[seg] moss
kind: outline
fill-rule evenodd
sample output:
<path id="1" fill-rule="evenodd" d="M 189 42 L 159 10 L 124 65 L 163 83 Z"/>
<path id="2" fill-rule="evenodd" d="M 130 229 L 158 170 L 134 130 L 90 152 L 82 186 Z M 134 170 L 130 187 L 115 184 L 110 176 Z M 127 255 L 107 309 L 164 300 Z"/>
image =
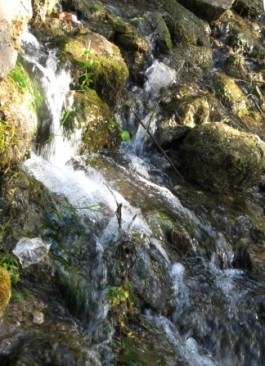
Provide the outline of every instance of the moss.
<path id="1" fill-rule="evenodd" d="M 137 348 L 139 348 L 139 341 L 133 339 L 127 338 L 128 339 L 123 339 L 121 346 L 122 351 L 121 351 L 119 356 L 118 359 L 118 365 L 135 366 L 146 366 L 148 365 L 145 361 L 143 357 L 141 356 L 139 350 L 137 353 Z"/>
<path id="2" fill-rule="evenodd" d="M 161 9 L 167 12 L 166 17 L 166 21 L 168 28 L 170 32 L 173 43 L 182 43 L 188 45 L 209 46 L 209 30 L 205 22 L 204 22 L 193 14 L 193 13 L 177 2 L 173 0 L 163 1 L 155 0 L 156 6 Z"/>
<path id="3" fill-rule="evenodd" d="M 106 101 L 110 106 L 115 105 L 119 96 L 119 93 L 122 89 L 129 75 L 127 67 L 118 60 L 114 60 L 107 56 L 96 56 L 94 60 L 93 64 L 91 68 L 93 76 L 93 86 L 98 92 L 102 99 Z"/>
<path id="4" fill-rule="evenodd" d="M 232 111 L 236 116 L 241 117 L 248 115 L 249 113 L 248 109 L 250 105 L 241 90 L 236 84 L 233 79 L 230 78 L 224 74 L 220 72 L 216 72 L 212 80 L 212 83 L 217 96 L 226 106 L 230 107 Z"/>
<path id="5" fill-rule="evenodd" d="M 70 110 L 65 112 L 63 124 L 66 129 L 81 129 L 82 143 L 80 149 L 80 153 L 84 154 L 84 153 L 101 151 L 105 148 L 112 150 L 118 147 L 121 140 L 120 131 L 120 126 L 110 112 L 108 107 L 97 94 L 95 90 L 87 88 L 85 93 L 76 93 L 74 103 Z"/>
<path id="6" fill-rule="evenodd" d="M 156 215 L 157 219 L 158 217 L 159 224 L 162 230 L 166 233 L 170 231 L 175 227 L 175 223 L 174 220 L 164 213 L 162 212 L 157 212 Z"/>
<path id="7" fill-rule="evenodd" d="M 89 82 L 99 95 L 108 105 L 113 106 L 117 103 L 120 93 L 129 75 L 128 69 L 121 56 L 119 49 L 113 44 L 109 42 L 103 37 L 92 32 L 88 32 L 75 38 L 71 38 L 66 44 L 64 48 L 66 52 L 70 55 L 71 61 L 75 64 L 79 77 L 85 73 L 90 72 L 91 78 Z M 81 88 L 84 87 L 84 82 Z"/>
<path id="8" fill-rule="evenodd" d="M 28 74 L 23 67 L 21 63 L 17 63 L 16 67 L 11 71 L 5 79 L 0 82 L 0 165 L 0 170 L 5 170 L 18 165 L 24 157 L 30 147 L 31 139 L 36 129 L 37 124 L 36 103 L 34 89 Z"/>
<path id="9" fill-rule="evenodd" d="M 11 282 L 9 273 L 5 268 L 1 267 L 0 268 L 0 316 L 2 316 L 9 302 L 11 295 Z"/>
<path id="10" fill-rule="evenodd" d="M 183 164 L 183 169 L 189 178 L 195 181 L 205 187 L 213 191 L 245 191 L 252 185 L 256 183 L 265 168 L 265 145 L 257 136 L 247 133 L 241 132 L 222 123 L 210 123 L 197 126 L 190 132 L 184 141 L 180 149 L 181 157 Z"/>

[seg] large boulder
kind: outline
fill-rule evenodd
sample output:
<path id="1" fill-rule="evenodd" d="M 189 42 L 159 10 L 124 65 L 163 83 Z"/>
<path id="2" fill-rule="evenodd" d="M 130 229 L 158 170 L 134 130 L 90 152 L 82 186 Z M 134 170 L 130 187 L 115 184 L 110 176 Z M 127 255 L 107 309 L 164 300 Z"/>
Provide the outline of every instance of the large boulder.
<path id="1" fill-rule="evenodd" d="M 127 66 L 122 57 L 119 48 L 102 36 L 87 29 L 84 29 L 82 33 L 76 36 L 69 38 L 65 45 L 65 50 L 68 54 L 72 62 L 76 65 L 80 72 L 82 87 L 87 87 L 91 84 L 98 93 L 101 98 L 111 106 L 115 105 L 127 79 L 129 74 Z"/>
<path id="2" fill-rule="evenodd" d="M 18 51 L 20 47 L 21 40 L 21 36 L 25 29 L 27 24 L 32 16 L 32 11 L 31 0 L 20 0 L 8 1 L 0 0 L 0 78 L 5 77 L 10 70 L 15 66 L 17 58 Z"/>
<path id="3" fill-rule="evenodd" d="M 252 134 L 241 132 L 223 123 L 209 123 L 197 126 L 187 135 L 180 148 L 180 156 L 182 160 L 183 170 L 189 178 L 210 190 L 215 191 L 235 191 L 239 190 L 244 191 L 256 183 L 262 173 L 265 169 L 265 143 L 256 136 Z"/>
<path id="4" fill-rule="evenodd" d="M 224 0 L 220 1 L 216 0 L 178 0 L 178 2 L 192 11 L 200 17 L 201 17 L 206 20 L 210 21 L 215 20 L 222 16 L 226 11 L 230 9 L 235 1 L 236 0 Z"/>

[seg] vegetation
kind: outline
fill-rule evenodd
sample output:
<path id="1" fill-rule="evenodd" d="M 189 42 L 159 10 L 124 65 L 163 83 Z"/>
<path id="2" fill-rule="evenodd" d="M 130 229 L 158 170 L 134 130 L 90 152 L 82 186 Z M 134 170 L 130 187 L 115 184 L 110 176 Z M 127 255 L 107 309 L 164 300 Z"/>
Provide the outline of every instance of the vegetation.
<path id="1" fill-rule="evenodd" d="M 109 301 L 111 308 L 111 316 L 114 324 L 120 328 L 124 328 L 129 318 L 131 318 L 135 315 L 137 311 L 138 301 L 139 301 L 133 290 L 131 285 L 128 279 L 125 279 L 120 286 L 113 286 L 109 288 Z"/>
<path id="2" fill-rule="evenodd" d="M 10 299 L 11 293 L 11 284 L 10 275 L 8 271 L 3 267 L 0 266 L 0 316 L 2 316 L 4 311 Z"/>
<path id="3" fill-rule="evenodd" d="M 17 257 L 2 250 L 0 252 L 0 265 L 1 267 L 6 269 L 9 273 L 12 284 L 16 284 L 19 282 L 20 278 L 19 262 L 17 258 Z"/>

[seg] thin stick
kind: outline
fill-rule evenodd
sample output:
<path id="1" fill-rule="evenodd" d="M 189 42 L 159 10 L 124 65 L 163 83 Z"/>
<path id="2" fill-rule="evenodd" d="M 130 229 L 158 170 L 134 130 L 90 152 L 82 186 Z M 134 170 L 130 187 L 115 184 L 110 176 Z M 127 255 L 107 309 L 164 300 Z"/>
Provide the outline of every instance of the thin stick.
<path id="1" fill-rule="evenodd" d="M 165 151 L 161 146 L 156 140 L 150 132 L 145 126 L 138 115 L 134 112 L 133 112 L 136 118 L 141 125 L 145 130 L 156 146 L 165 157 L 169 163 L 170 165 L 178 176 L 184 183 L 185 181 L 183 177 L 179 172 L 172 161 L 169 157 Z"/>

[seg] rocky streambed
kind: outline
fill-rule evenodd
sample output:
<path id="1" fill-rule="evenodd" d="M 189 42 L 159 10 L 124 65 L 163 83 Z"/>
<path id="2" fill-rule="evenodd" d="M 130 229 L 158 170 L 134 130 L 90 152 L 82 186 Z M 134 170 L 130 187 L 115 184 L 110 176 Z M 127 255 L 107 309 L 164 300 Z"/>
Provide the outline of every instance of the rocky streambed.
<path id="1" fill-rule="evenodd" d="M 1 3 L 0 22 L 3 37 L 0 43 L 0 160 L 1 183 L 0 214 L 1 240 L 0 263 L 0 364 L 13 366 L 50 365 L 67 366 L 78 365 L 262 365 L 264 357 L 265 265 L 265 187 L 264 66 L 265 44 L 264 9 L 261 1 L 181 1 L 106 1 L 21 1 L 14 5 Z"/>

